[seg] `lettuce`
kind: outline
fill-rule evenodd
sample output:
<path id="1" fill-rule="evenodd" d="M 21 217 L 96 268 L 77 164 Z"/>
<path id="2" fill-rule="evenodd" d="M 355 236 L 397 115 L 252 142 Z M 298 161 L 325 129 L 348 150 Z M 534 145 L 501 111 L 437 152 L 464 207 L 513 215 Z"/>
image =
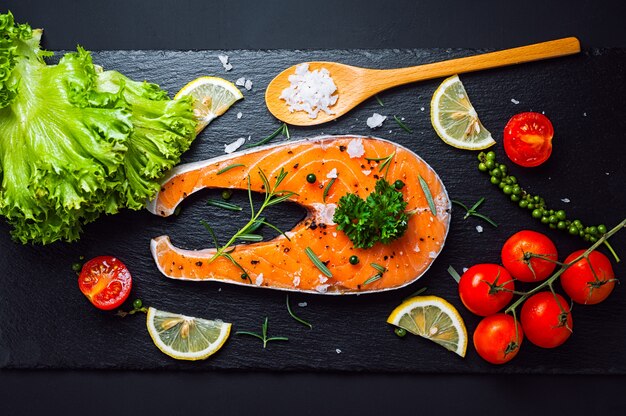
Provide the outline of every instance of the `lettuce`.
<path id="1" fill-rule="evenodd" d="M 16 24 L 10 12 L 0 15 L 0 212 L 12 227 L 12 237 L 23 243 L 50 243 L 58 240 L 71 241 L 78 239 L 84 224 L 94 220 L 103 214 L 114 214 L 124 208 L 141 209 L 159 190 L 159 178 L 178 162 L 195 137 L 195 120 L 193 116 L 191 99 L 169 100 L 167 93 L 154 84 L 134 81 L 115 71 L 103 71 L 93 64 L 90 53 L 81 48 L 62 57 L 57 65 L 47 65 L 43 58 L 51 54 L 40 49 L 41 30 L 32 30 L 27 24 Z"/>

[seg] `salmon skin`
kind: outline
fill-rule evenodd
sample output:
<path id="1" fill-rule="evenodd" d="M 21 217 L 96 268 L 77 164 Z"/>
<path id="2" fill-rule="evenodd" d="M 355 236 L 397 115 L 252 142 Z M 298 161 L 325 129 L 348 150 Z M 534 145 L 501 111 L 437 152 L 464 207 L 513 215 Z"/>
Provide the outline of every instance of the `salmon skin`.
<path id="1" fill-rule="evenodd" d="M 282 167 L 288 174 L 279 188 L 297 193 L 289 199 L 306 208 L 307 216 L 290 231 L 269 241 L 237 245 L 230 254 L 246 270 L 248 277 L 226 257 L 218 257 L 212 260 L 216 249 L 186 250 L 173 246 L 168 236 L 155 237 L 151 242 L 151 250 L 158 269 L 166 276 L 173 279 L 222 282 L 266 288 L 331 295 L 374 293 L 403 287 L 415 281 L 424 274 L 443 248 L 450 224 L 450 201 L 443 183 L 433 169 L 412 151 L 388 140 L 358 136 L 323 136 L 256 148 L 211 159 L 177 166 L 164 178 L 160 191 L 147 207 L 151 213 L 165 217 L 173 214 L 178 204 L 191 194 L 205 188 L 247 189 L 249 176 L 251 191 L 264 192 L 262 180 L 258 174 L 260 168 L 272 184 Z M 386 245 L 379 243 L 368 249 L 356 249 L 350 240 L 332 221 L 336 205 L 343 195 L 352 192 L 365 199 L 374 189 L 377 179 L 384 174 L 379 171 L 381 162 L 366 160 L 386 157 L 394 153 L 386 176 L 390 184 L 399 179 L 406 183 L 402 189 L 410 215 L 407 230 L 403 236 Z M 308 246 L 328 268 L 333 277 L 325 276 L 305 253 Z M 436 215 L 432 214 L 417 175 L 426 180 L 436 207 Z M 372 262 L 387 269 L 378 280 L 370 279 L 378 273 Z M 314 173 L 318 180 L 313 184 L 307 182 L 306 175 Z M 325 188 L 335 175 L 335 180 L 324 199 Z M 349 257 L 357 255 L 360 263 L 351 265 Z M 234 164 L 241 165 L 221 173 L 217 173 Z"/>

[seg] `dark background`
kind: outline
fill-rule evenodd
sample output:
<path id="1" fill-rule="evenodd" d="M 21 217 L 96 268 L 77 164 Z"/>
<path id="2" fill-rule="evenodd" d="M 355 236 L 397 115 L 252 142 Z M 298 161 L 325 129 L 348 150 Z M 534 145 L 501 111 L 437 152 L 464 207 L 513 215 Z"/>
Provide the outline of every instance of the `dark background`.
<path id="1" fill-rule="evenodd" d="M 374 1 L 316 3 L 232 1 L 227 2 L 195 1 L 111 1 L 107 2 L 29 1 L 4 1 L 0 10 L 11 9 L 18 18 L 46 29 L 44 46 L 51 50 L 72 49 L 78 42 L 91 50 L 114 49 L 359 48 L 409 48 L 442 47 L 503 48 L 570 35 L 578 35 L 584 47 L 626 46 L 626 33 L 620 13 L 607 2 L 517 2 L 513 3 L 492 1 L 459 2 Z M 137 372 L 0 371 L 0 410 L 3 415 L 38 414 L 55 408 L 72 414 L 137 413 L 164 414 L 203 409 L 201 414 L 253 411 L 263 414 L 278 413 L 324 414 L 336 409 L 348 414 L 442 412 L 520 413 L 540 409 L 579 414 L 584 411 L 602 411 L 606 414 L 621 413 L 626 403 L 623 393 L 626 378 L 622 376 L 479 376 L 367 374 L 326 374 Z"/>

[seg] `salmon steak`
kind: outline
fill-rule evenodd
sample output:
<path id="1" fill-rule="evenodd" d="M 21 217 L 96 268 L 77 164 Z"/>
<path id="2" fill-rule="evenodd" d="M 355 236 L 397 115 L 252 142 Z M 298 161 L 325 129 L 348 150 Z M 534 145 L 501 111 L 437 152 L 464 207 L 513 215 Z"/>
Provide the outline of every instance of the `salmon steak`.
<path id="1" fill-rule="evenodd" d="M 229 248 L 230 259 L 225 256 L 215 256 L 216 248 L 189 250 L 175 247 L 166 235 L 151 239 L 151 252 L 158 268 L 166 277 L 174 279 L 223 282 L 256 287 L 330 295 L 372 293 L 401 288 L 415 281 L 426 272 L 443 248 L 450 224 L 450 201 L 443 183 L 434 170 L 423 160 L 409 149 L 387 140 L 360 136 L 323 136 L 255 148 L 202 161 L 179 165 L 170 171 L 162 182 L 160 191 L 146 207 L 153 214 L 165 217 L 173 214 L 177 206 L 189 195 L 206 188 L 248 189 L 253 192 L 265 192 L 264 183 L 258 173 L 262 171 L 272 182 L 282 169 L 287 173 L 279 188 L 296 193 L 287 198 L 304 207 L 308 214 L 292 229 L 269 241 L 239 244 Z M 399 179 L 405 184 L 401 189 L 409 213 L 406 232 L 400 237 L 386 244 L 378 242 L 369 248 L 357 248 L 344 232 L 332 221 L 339 199 L 350 192 L 364 199 L 374 190 L 376 182 L 384 174 L 390 184 Z M 432 204 L 419 179 L 420 175 L 427 185 Z M 309 183 L 306 176 L 314 173 L 317 181 Z M 358 256 L 358 264 L 350 263 L 351 256 Z M 319 266 L 320 261 L 326 266 L 326 273 Z M 311 257 L 312 252 L 319 262 L 315 262 Z"/>

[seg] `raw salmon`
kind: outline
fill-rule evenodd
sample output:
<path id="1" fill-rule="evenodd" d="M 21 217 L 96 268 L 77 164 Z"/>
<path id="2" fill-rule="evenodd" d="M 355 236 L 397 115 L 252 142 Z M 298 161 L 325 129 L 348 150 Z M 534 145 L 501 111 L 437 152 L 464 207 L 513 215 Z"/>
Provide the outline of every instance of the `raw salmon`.
<path id="1" fill-rule="evenodd" d="M 237 245 L 231 255 L 246 271 L 249 278 L 227 258 L 219 257 L 211 261 L 216 249 L 186 250 L 173 246 L 166 235 L 151 240 L 151 250 L 158 268 L 165 276 L 175 279 L 207 281 L 211 280 L 259 287 L 324 294 L 348 294 L 367 293 L 400 288 L 415 281 L 426 271 L 443 248 L 450 224 L 450 202 L 443 183 L 431 167 L 413 152 L 395 143 L 383 139 L 355 136 L 324 136 L 257 148 L 204 161 L 181 165 L 173 169 L 163 181 L 161 190 L 147 208 L 156 215 L 169 216 L 186 197 L 204 188 L 247 189 L 249 174 L 252 191 L 265 192 L 257 170 L 262 169 L 272 183 L 282 168 L 289 173 L 279 188 L 297 193 L 289 199 L 307 208 L 308 215 L 287 234 L 291 240 L 281 235 L 270 241 Z M 370 249 L 357 249 L 342 231 L 337 230 L 332 218 L 339 199 L 347 193 L 354 193 L 365 199 L 373 189 L 381 174 L 378 162 L 365 159 L 385 157 L 395 153 L 386 176 L 390 184 L 399 179 L 406 183 L 402 190 L 408 204 L 406 209 L 416 211 L 410 218 L 406 234 L 386 246 L 379 242 Z M 304 252 L 308 246 L 327 266 L 333 277 L 326 277 Z M 436 215 L 432 214 L 418 179 L 419 174 L 427 182 L 436 206 Z M 377 272 L 372 263 L 384 266 L 386 270 L 380 279 L 365 284 Z M 324 200 L 323 193 L 327 184 L 336 174 L 336 179 Z M 311 173 L 316 175 L 317 183 L 307 183 L 306 176 Z M 234 164 L 243 164 L 218 175 L 218 171 Z M 348 262 L 353 254 L 361 260 L 355 266 Z"/>

